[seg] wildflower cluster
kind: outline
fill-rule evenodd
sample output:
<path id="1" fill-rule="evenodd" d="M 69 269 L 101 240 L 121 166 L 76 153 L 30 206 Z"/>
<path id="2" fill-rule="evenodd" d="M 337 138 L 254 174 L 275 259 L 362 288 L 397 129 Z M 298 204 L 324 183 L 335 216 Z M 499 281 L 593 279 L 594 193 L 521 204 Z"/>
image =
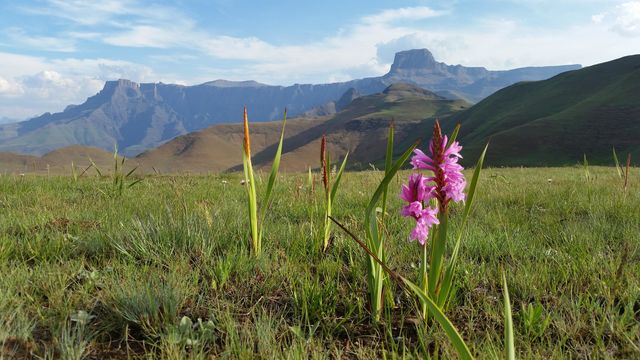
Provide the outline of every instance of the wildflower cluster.
<path id="1" fill-rule="evenodd" d="M 450 145 L 447 136 L 443 136 L 439 123 L 436 121 L 431 142 L 429 146 L 430 154 L 428 155 L 419 149 L 415 149 L 411 162 L 413 169 L 422 170 L 428 170 L 432 172 L 432 176 L 427 176 L 417 173 L 410 175 L 407 185 L 403 185 L 400 197 L 409 204 L 404 206 L 401 211 L 402 216 L 415 218 L 416 225 L 410 235 L 410 240 L 417 240 L 421 245 L 425 245 L 431 227 L 439 223 L 438 214 L 446 214 L 450 201 L 458 202 L 466 200 L 464 190 L 467 183 L 462 173 L 463 167 L 457 162 L 463 157 L 459 154 L 462 148 L 456 140 Z M 438 203 L 432 206 L 432 200 Z"/>

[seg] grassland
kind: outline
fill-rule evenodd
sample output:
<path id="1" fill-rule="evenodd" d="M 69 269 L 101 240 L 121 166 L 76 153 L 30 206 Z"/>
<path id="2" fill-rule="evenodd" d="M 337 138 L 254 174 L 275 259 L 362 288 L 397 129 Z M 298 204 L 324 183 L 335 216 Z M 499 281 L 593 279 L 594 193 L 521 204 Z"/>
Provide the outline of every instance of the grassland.
<path id="1" fill-rule="evenodd" d="M 438 325 L 426 327 L 416 320 L 414 298 L 395 287 L 388 298 L 394 301 L 381 324 L 371 324 L 367 308 L 364 254 L 345 234 L 336 229 L 330 249 L 321 253 L 322 195 L 318 183 L 315 193 L 307 186 L 306 175 L 291 174 L 280 177 L 265 229 L 263 255 L 256 259 L 249 254 L 245 191 L 237 173 L 214 176 L 150 176 L 118 197 L 108 178 L 84 177 L 0 176 L 0 337 L 3 358 L 316 358 L 422 357 L 429 353 L 452 359 L 454 351 Z M 464 233 L 456 295 L 447 313 L 479 359 L 501 357 L 503 326 L 500 268 L 505 269 L 514 311 L 517 358 L 640 358 L 640 172 L 633 168 L 626 193 L 614 168 L 591 168 L 589 181 L 581 167 L 521 169 L 485 169 L 470 223 Z M 364 208 L 382 173 L 371 171 L 346 173 L 334 206 L 334 215 L 360 234 Z M 393 195 L 386 228 L 390 266 L 409 278 L 415 278 L 420 257 L 419 245 L 406 241 L 412 222 L 397 216 L 401 201 Z M 406 173 L 391 185 L 396 193 Z"/>

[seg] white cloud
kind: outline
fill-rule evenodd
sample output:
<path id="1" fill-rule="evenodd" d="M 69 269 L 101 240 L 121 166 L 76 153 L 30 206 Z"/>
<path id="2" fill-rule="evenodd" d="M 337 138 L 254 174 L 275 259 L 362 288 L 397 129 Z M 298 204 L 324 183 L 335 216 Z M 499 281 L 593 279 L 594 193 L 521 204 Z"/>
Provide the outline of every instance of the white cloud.
<path id="1" fill-rule="evenodd" d="M 81 25 L 95 25 L 107 22 L 112 20 L 114 16 L 121 15 L 131 12 L 130 7 L 126 1 L 112 0 L 93 1 L 77 0 L 48 0 L 46 6 L 32 7 L 22 7 L 26 12 L 36 14 L 62 18 Z"/>
<path id="2" fill-rule="evenodd" d="M 5 97 L 10 98 L 22 95 L 24 93 L 21 87 L 18 83 L 11 79 L 7 79 L 0 76 L 0 97 Z"/>
<path id="3" fill-rule="evenodd" d="M 32 49 L 61 52 L 72 52 L 76 50 L 74 39 L 45 36 L 36 36 L 28 35 L 23 29 L 14 27 L 12 28 L 4 29 L 5 35 L 15 44 L 19 47 L 24 47 Z"/>
<path id="4" fill-rule="evenodd" d="M 608 26 L 610 30 L 623 36 L 628 37 L 636 37 L 640 36 L 640 1 L 630 1 L 618 5 L 608 11 L 598 14 L 592 16 L 593 23 L 600 25 L 600 24 Z"/>
<path id="5" fill-rule="evenodd" d="M 172 82 L 176 78 L 167 78 L 155 74 L 151 68 L 138 64 L 119 60 L 103 59 L 82 59 L 70 58 L 55 60 L 48 60 L 43 58 L 3 53 L 0 53 L 0 115 L 12 118 L 27 118 L 46 112 L 62 111 L 68 104 L 82 102 L 89 96 L 93 95 L 103 87 L 106 80 L 125 78 L 140 82 L 153 82 L 163 79 L 167 82 Z"/>
<path id="6" fill-rule="evenodd" d="M 616 7 L 614 14 L 615 19 L 613 22 L 612 29 L 624 35 L 631 36 L 640 36 L 640 1 L 630 2 L 624 3 Z"/>
<path id="7" fill-rule="evenodd" d="M 389 23 L 400 20 L 419 20 L 443 15 L 445 12 L 441 11 L 437 11 L 425 6 L 419 7 L 408 7 L 385 10 L 377 14 L 364 17 L 362 21 L 369 24 L 376 24 L 376 25 Z"/>

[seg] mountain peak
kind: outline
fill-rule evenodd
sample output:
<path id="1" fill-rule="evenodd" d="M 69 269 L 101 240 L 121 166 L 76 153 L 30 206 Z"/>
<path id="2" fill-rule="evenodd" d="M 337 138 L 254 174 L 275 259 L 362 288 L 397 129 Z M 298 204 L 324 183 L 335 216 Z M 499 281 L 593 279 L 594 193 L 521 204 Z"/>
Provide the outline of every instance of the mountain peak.
<path id="1" fill-rule="evenodd" d="M 126 79 L 117 79 L 119 80 L 106 81 L 105 84 L 104 89 L 111 88 L 139 88 L 139 84 L 133 81 Z"/>
<path id="2" fill-rule="evenodd" d="M 415 69 L 434 68 L 437 63 L 431 52 L 427 49 L 413 49 L 411 50 L 401 51 L 396 53 L 395 56 L 394 61 L 391 67 L 391 72 L 401 69 Z"/>

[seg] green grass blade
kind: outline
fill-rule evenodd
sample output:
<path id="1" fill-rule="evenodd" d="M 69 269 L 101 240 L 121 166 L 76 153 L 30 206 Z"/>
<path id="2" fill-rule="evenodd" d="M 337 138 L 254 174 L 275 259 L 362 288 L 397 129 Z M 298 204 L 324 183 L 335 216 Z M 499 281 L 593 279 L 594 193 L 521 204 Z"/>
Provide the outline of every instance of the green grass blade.
<path id="1" fill-rule="evenodd" d="M 134 186 L 144 180 L 141 178 L 139 179 L 137 179 L 129 184 L 128 184 L 127 188 L 130 188 Z"/>
<path id="2" fill-rule="evenodd" d="M 506 276 L 503 270 L 502 277 L 504 300 L 505 331 L 505 356 L 507 360 L 515 360 L 515 344 L 512 315 L 510 300 L 506 279 Z"/>
<path id="3" fill-rule="evenodd" d="M 90 157 L 89 156 L 89 160 L 91 164 L 95 169 L 99 176 L 102 177 L 103 175 L 102 176 L 102 171 L 100 169 Z"/>
<path id="4" fill-rule="evenodd" d="M 269 202 L 276 179 L 280 164 L 281 157 L 284 137 L 287 113 L 285 109 L 282 125 L 282 128 L 279 142 L 277 150 L 273 160 L 272 165 L 271 172 L 268 181 L 264 197 L 262 204 L 261 215 L 261 227 L 264 222 L 265 217 L 269 206 Z"/>
<path id="5" fill-rule="evenodd" d="M 622 178 L 623 176 L 622 170 L 620 166 L 615 147 L 612 147 L 613 154 L 613 158 L 615 163 L 616 170 L 619 177 Z"/>
<path id="6" fill-rule="evenodd" d="M 245 184 L 247 191 L 248 206 L 250 226 L 250 233 L 252 248 L 256 256 L 261 252 L 258 234 L 257 209 L 255 184 L 251 159 L 243 152 L 243 165 L 245 180 Z"/>
<path id="7" fill-rule="evenodd" d="M 126 174 L 125 177 L 126 178 L 130 177 L 137 169 L 138 168 L 137 166 L 135 167 Z"/>
<path id="8" fill-rule="evenodd" d="M 388 135 L 386 152 L 385 163 L 385 175 L 387 175 L 393 164 L 393 149 L 394 143 L 395 125 L 393 119 L 389 127 L 389 131 Z M 384 189 L 382 201 L 382 216 L 383 220 L 386 213 L 387 203 L 388 189 L 388 185 Z"/>
<path id="9" fill-rule="evenodd" d="M 447 148 L 453 144 L 453 143 L 457 138 L 461 125 L 459 122 L 454 129 L 450 137 L 446 146 Z"/>
<path id="10" fill-rule="evenodd" d="M 586 154 L 583 154 L 583 166 L 585 173 L 585 177 L 587 181 L 590 179 L 589 165 L 587 159 Z"/>
<path id="11" fill-rule="evenodd" d="M 82 177 L 92 166 L 93 168 L 93 164 L 89 164 L 78 176 L 78 177 Z"/>
<path id="12" fill-rule="evenodd" d="M 343 172 L 346 166 L 347 160 L 349 154 L 348 151 L 343 160 L 339 170 L 332 185 L 332 187 L 330 197 L 331 203 L 333 203 L 333 201 L 337 192 Z"/>
<path id="13" fill-rule="evenodd" d="M 459 252 L 462 236 L 467 223 L 474 199 L 477 186 L 480 176 L 486 154 L 489 144 L 487 144 L 483 150 L 476 164 L 468 190 L 463 213 L 463 219 L 459 229 L 457 238 L 452 252 L 451 259 L 445 273 L 442 285 L 442 289 L 438 299 L 438 305 L 443 307 L 448 298 L 451 290 L 453 278 Z"/>
<path id="14" fill-rule="evenodd" d="M 444 213 L 438 215 L 439 223 L 436 228 L 432 243 L 432 250 L 429 264 L 428 285 L 429 295 L 436 300 L 441 292 L 438 289 L 438 284 L 441 276 L 448 229 L 448 214 Z"/>
<path id="15" fill-rule="evenodd" d="M 440 325 L 453 345 L 461 359 L 474 359 L 468 347 L 455 327 L 448 318 L 431 298 L 416 284 L 402 277 L 404 284 L 418 296 L 422 303 L 427 305 L 429 312 Z"/>

